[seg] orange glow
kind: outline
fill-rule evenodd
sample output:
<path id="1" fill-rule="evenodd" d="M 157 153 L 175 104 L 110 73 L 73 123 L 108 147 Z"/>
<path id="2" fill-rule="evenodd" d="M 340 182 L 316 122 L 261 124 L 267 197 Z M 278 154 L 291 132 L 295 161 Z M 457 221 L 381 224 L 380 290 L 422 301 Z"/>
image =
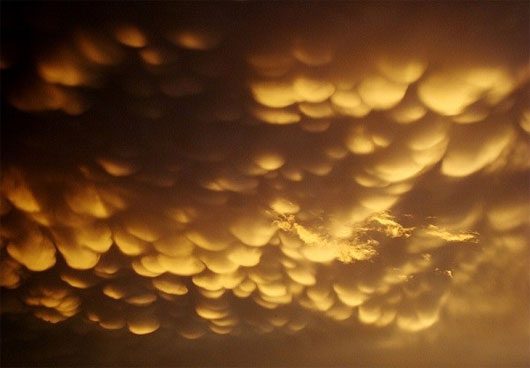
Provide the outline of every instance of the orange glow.
<path id="1" fill-rule="evenodd" d="M 133 25 L 124 24 L 117 28 L 114 34 L 116 39 L 124 45 L 136 48 L 140 48 L 146 46 L 147 42 L 146 36 L 140 29 Z"/>
<path id="2" fill-rule="evenodd" d="M 528 181 L 530 170 L 530 129 L 527 6 L 518 2 L 467 4 L 337 2 L 308 4 L 272 2 L 196 3 L 73 4 L 21 5 L 8 1 L 2 8 L 2 117 L 0 181 L 0 260 L 2 363 L 8 366 L 58 365 L 225 366 L 520 366 L 530 362 L 530 294 L 528 289 L 530 208 Z"/>

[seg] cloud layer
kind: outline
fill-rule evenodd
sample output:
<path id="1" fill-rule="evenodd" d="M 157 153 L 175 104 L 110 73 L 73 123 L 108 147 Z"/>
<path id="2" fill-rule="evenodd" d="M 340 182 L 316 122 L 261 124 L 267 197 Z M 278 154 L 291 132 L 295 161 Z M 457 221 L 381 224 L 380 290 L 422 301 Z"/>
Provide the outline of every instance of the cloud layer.
<path id="1" fill-rule="evenodd" d="M 106 14 L 100 5 L 29 7 L 10 4 L 3 13 L 2 91 L 1 272 L 4 348 L 18 346 L 36 331 L 61 331 L 58 336 L 83 336 L 89 332 L 116 345 L 116 353 L 100 364 L 130 364 L 118 346 L 158 346 L 169 337 L 191 364 L 201 361 L 196 349 L 215 355 L 217 337 L 236 345 L 254 339 L 266 349 L 285 338 L 302 339 L 323 330 L 335 343 L 310 353 L 316 365 L 338 363 L 356 365 L 347 355 L 349 340 L 356 349 L 366 340 L 366 362 L 392 362 L 394 352 L 420 344 L 427 351 L 441 342 L 456 350 L 471 335 L 507 359 L 497 361 L 488 354 L 466 357 L 476 364 L 519 363 L 530 359 L 524 347 L 529 338 L 528 235 L 530 212 L 528 193 L 530 114 L 528 107 L 528 17 L 517 3 L 449 7 L 424 4 L 175 4 L 136 5 L 122 15 L 113 4 Z M 254 359 L 219 358 L 214 364 L 257 364 L 271 359 L 258 354 Z M 8 364 L 39 364 L 39 349 L 23 358 L 12 351 Z M 284 362 L 309 364 L 296 347 L 285 353 Z M 496 341 L 509 334 L 514 348 L 500 348 Z M 498 322 L 512 327 L 501 333 L 490 330 Z M 62 354 L 50 348 L 49 364 Z M 59 364 L 78 364 L 82 361 L 58 359 Z M 88 14 L 78 24 L 68 18 Z M 387 359 L 374 353 L 381 348 Z"/>

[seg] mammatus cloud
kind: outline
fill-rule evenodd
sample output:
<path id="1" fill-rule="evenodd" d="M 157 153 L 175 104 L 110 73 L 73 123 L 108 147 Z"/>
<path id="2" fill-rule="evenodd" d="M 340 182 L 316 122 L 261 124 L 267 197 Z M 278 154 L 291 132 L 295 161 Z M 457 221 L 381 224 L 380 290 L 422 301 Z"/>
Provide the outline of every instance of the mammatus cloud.
<path id="1" fill-rule="evenodd" d="M 530 212 L 528 193 L 530 114 L 528 107 L 528 19 L 521 3 L 441 6 L 418 4 L 258 4 L 176 4 L 134 5 L 127 12 L 115 5 L 34 6 L 6 5 L 2 14 L 2 162 L 0 192 L 0 283 L 2 287 L 2 352 L 8 364 L 178 365 L 200 361 L 204 365 L 264 365 L 272 355 L 285 365 L 391 365 L 407 355 L 416 366 L 432 352 L 438 365 L 517 365 L 528 360 L 528 231 Z M 166 360 L 146 363 L 142 358 L 166 350 Z M 292 352 L 267 354 L 265 349 L 292 344 Z M 233 345 L 235 354 L 213 354 L 216 349 Z M 263 348 L 245 359 L 246 344 Z M 321 336 L 327 341 L 295 349 Z M 38 336 L 49 336 L 50 346 L 41 344 Z M 110 345 L 108 356 L 94 352 Z M 64 352 L 69 341 L 77 353 Z M 454 353 L 465 349 L 466 358 Z"/>

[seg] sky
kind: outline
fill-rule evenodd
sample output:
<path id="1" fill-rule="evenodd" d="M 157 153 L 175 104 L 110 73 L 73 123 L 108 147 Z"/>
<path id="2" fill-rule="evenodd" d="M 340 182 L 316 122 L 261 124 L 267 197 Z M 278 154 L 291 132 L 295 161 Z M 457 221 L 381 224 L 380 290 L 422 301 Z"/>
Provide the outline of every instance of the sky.
<path id="1" fill-rule="evenodd" d="M 527 1 L 502 3 L 384 2 L 74 2 L 2 2 L 1 21 L 0 337 L 2 366 L 264 366 L 521 367 L 530 365 L 530 175 L 530 124 L 529 91 L 530 8 Z"/>

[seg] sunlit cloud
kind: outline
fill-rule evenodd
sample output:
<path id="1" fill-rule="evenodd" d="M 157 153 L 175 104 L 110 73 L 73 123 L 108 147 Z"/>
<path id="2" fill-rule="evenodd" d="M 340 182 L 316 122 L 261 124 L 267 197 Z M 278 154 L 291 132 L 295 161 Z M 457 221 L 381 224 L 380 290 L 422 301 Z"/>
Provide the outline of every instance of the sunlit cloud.
<path id="1" fill-rule="evenodd" d="M 53 14 L 62 4 L 20 19 L 26 30 L 6 19 L 2 56 L 2 164 L 0 186 L 0 253 L 1 317 L 6 319 L 6 345 L 21 340 L 28 349 L 27 366 L 39 361 L 28 342 L 35 336 L 75 336 L 114 351 L 121 366 L 137 360 L 143 345 L 168 350 L 200 360 L 223 344 L 273 346 L 278 341 L 313 341 L 314 334 L 325 336 L 329 343 L 285 352 L 283 364 L 331 365 L 380 365 L 382 356 L 415 347 L 410 361 L 423 362 L 418 356 L 439 346 L 473 352 L 470 365 L 489 365 L 500 362 L 481 358 L 482 350 L 511 358 L 500 365 L 529 360 L 521 347 L 527 340 L 530 203 L 528 189 L 530 114 L 527 106 L 528 76 L 524 15 L 519 4 L 467 8 L 410 4 L 323 4 L 318 13 L 299 4 L 155 4 L 144 13 L 141 3 L 116 17 L 97 13 L 99 5 L 84 14 L 76 4 L 57 21 Z M 232 365 L 240 356 L 224 352 L 217 365 Z M 444 352 L 439 365 L 462 365 Z M 351 362 L 361 347 L 371 359 Z M 250 365 L 268 365 L 261 351 Z M 11 3 L 5 13 L 26 13 Z M 481 352 L 465 348 L 476 340 Z M 115 358 L 101 355 L 101 365 Z"/>

